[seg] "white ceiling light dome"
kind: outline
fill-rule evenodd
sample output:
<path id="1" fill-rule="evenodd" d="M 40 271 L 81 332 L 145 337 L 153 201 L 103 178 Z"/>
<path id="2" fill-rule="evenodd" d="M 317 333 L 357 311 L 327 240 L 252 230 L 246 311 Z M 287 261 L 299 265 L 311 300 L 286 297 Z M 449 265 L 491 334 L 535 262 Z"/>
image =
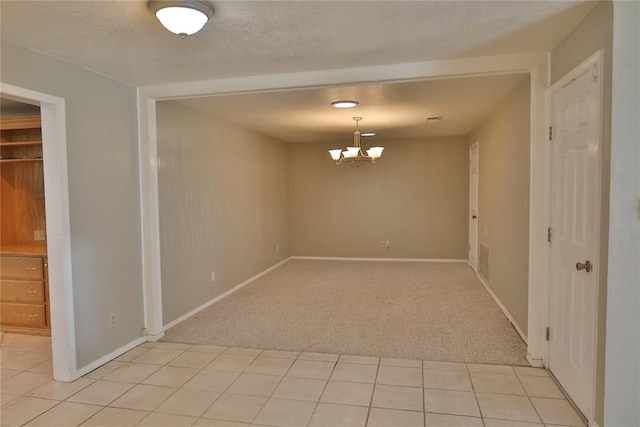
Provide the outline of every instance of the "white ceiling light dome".
<path id="1" fill-rule="evenodd" d="M 153 11 L 158 19 L 166 29 L 174 33 L 183 37 L 194 34 L 201 30 L 215 12 L 213 5 L 207 1 L 201 0 L 148 0 L 148 8 Z"/>

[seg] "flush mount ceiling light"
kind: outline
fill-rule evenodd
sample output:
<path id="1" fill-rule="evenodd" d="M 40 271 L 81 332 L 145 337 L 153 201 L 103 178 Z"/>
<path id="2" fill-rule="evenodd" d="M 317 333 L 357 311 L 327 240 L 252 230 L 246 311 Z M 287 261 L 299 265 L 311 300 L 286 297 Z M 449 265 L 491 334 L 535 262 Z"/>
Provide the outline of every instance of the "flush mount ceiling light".
<path id="1" fill-rule="evenodd" d="M 331 107 L 332 106 L 336 108 L 352 108 L 360 104 L 356 101 L 348 100 L 338 100 L 340 101 L 335 101 L 331 103 Z"/>
<path id="2" fill-rule="evenodd" d="M 149 0 L 148 5 L 149 9 L 154 12 L 158 19 L 166 29 L 184 38 L 188 35 L 194 34 L 201 30 L 215 12 L 213 5 L 207 1 L 201 0 Z"/>
<path id="3" fill-rule="evenodd" d="M 353 146 L 348 146 L 345 150 L 339 149 L 329 150 L 329 153 L 337 165 L 344 163 L 357 166 L 357 167 L 363 164 L 375 164 L 381 156 L 384 149 L 384 147 L 372 147 L 366 151 L 366 156 L 362 151 L 360 141 L 361 133 L 358 125 L 362 117 L 353 117 L 353 119 L 356 123 L 356 129 L 353 135 Z"/>

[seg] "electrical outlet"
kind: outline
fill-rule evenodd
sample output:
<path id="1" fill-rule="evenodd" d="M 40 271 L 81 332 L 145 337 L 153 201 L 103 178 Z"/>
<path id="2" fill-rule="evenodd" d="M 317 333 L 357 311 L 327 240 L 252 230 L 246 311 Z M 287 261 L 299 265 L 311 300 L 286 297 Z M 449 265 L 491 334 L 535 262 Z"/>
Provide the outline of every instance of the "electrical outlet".
<path id="1" fill-rule="evenodd" d="M 45 240 L 45 234 L 44 230 L 34 230 L 33 232 L 34 240 L 37 241 L 41 241 Z"/>
<path id="2" fill-rule="evenodd" d="M 115 313 L 111 313 L 109 319 L 110 328 L 111 327 L 115 327 L 116 325 L 116 315 Z"/>
<path id="3" fill-rule="evenodd" d="M 211 274 L 211 282 L 214 282 L 215 280 L 215 271 L 212 271 Z"/>
<path id="4" fill-rule="evenodd" d="M 386 249 L 390 249 L 391 243 L 390 241 L 386 241 L 385 244 Z"/>
<path id="5" fill-rule="evenodd" d="M 379 242 L 379 247 L 381 248 L 385 248 L 385 242 L 386 241 L 382 240 L 380 241 Z"/>

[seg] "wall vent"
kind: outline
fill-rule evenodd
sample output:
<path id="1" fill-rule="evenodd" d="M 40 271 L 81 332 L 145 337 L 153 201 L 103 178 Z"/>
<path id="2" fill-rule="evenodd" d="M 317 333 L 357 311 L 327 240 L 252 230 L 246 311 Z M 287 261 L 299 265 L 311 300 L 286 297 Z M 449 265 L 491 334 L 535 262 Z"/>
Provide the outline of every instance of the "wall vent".
<path id="1" fill-rule="evenodd" d="M 490 279 L 489 268 L 489 257 L 490 253 L 488 248 L 482 244 L 479 244 L 479 273 L 486 279 Z"/>

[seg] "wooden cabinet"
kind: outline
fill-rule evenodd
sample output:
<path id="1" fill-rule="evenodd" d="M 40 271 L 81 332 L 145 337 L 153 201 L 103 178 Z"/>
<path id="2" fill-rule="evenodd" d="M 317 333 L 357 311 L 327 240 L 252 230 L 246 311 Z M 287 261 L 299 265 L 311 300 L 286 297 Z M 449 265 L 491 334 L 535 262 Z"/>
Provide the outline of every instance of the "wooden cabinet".
<path id="1" fill-rule="evenodd" d="M 0 189 L 0 330 L 27 334 L 50 335 L 49 319 L 45 213 L 41 126 L 40 116 L 0 117 L 0 174 L 2 179 Z"/>
<path id="2" fill-rule="evenodd" d="M 0 162 L 4 164 L 19 162 L 42 162 L 42 150 L 41 119 L 39 115 L 35 116 L 21 116 L 4 118 L 0 119 Z"/>
<path id="3" fill-rule="evenodd" d="M 1 254 L 0 259 L 0 322 L 3 331 L 21 333 L 44 335 L 50 335 L 48 300 L 47 259 L 45 255 L 29 255 Z"/>

